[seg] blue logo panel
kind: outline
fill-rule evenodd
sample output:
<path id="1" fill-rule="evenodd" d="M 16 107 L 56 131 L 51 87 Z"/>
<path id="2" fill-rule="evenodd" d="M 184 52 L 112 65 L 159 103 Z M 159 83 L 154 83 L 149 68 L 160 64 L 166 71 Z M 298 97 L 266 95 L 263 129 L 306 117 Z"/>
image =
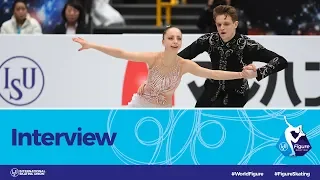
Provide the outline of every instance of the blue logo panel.
<path id="1" fill-rule="evenodd" d="M 284 156 L 302 156 L 306 154 L 306 153 L 312 149 L 311 145 L 308 139 L 306 134 L 303 132 L 302 125 L 294 126 L 289 123 L 286 118 L 286 116 L 284 116 L 284 120 L 287 125 L 287 126 L 280 138 L 277 144 L 278 149 L 281 151 Z"/>
<path id="2" fill-rule="evenodd" d="M 320 115 L 320 110 L 238 110 L 234 109 L 226 110 L 186 110 L 182 109 L 166 110 L 135 110 L 131 109 L 107 110 L 0 110 L 0 140 L 1 144 L 0 165 L 146 165 L 319 165 L 320 147 L 320 125 L 318 119 Z M 12 170 L 13 175 L 18 171 Z"/>

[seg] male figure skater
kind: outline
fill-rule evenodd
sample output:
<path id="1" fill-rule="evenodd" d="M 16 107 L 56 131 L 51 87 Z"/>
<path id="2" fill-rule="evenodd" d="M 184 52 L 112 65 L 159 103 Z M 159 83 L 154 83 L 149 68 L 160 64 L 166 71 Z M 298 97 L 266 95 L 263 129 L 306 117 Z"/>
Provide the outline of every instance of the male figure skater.
<path id="1" fill-rule="evenodd" d="M 248 38 L 247 36 L 235 32 L 238 25 L 238 18 L 236 10 L 234 7 L 226 5 L 218 5 L 213 12 L 218 32 L 208 33 L 203 35 L 179 53 L 179 56 L 186 59 L 192 59 L 205 51 L 209 54 L 212 64 L 212 69 L 231 71 L 237 71 L 241 72 L 243 67 L 255 61 L 267 63 L 266 65 L 257 69 L 256 74 L 256 79 L 259 81 L 272 74 L 279 72 L 287 67 L 287 60 L 283 57 L 265 48 L 257 42 Z M 216 80 L 206 79 L 204 86 L 204 91 L 198 100 L 195 107 L 203 108 L 206 107 L 235 107 L 239 108 L 244 107 L 248 100 L 248 95 L 249 85 L 247 79 L 229 80 Z"/>

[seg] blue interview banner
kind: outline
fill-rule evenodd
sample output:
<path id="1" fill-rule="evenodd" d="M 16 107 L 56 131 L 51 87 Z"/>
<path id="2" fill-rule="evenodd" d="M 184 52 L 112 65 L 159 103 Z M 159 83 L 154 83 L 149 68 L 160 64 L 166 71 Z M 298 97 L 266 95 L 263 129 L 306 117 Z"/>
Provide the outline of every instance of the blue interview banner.
<path id="1" fill-rule="evenodd" d="M 0 113 L 1 122 L 0 127 L 0 140 L 1 144 L 0 163 L 0 177 L 6 177 L 10 179 L 18 177 L 34 179 L 61 179 L 70 177 L 74 179 L 99 177 L 103 176 L 117 179 L 121 179 L 127 176 L 131 179 L 165 179 L 172 177 L 188 179 L 204 178 L 208 176 L 234 179 L 255 177 L 276 178 L 304 178 L 313 179 L 320 175 L 319 171 L 320 141 L 320 110 L 312 109 L 162 109 L 158 110 L 132 109 L 21 109 L 2 109 Z"/>

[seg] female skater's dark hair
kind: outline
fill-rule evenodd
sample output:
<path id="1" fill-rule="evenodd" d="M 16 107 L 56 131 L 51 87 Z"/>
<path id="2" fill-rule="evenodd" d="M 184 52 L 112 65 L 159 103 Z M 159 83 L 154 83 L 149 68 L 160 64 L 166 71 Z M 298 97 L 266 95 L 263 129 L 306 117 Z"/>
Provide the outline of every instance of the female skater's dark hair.
<path id="1" fill-rule="evenodd" d="M 166 26 L 166 27 L 163 32 L 163 40 L 164 38 L 164 37 L 167 31 L 172 28 L 175 28 L 180 29 L 174 26 Z"/>

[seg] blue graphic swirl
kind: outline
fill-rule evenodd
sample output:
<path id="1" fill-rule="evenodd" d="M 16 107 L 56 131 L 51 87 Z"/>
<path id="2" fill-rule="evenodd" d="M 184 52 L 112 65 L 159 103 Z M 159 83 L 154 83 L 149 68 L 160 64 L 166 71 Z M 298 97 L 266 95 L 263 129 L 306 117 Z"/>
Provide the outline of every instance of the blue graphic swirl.
<path id="1" fill-rule="evenodd" d="M 272 164 L 276 165 L 297 164 L 310 164 L 319 165 L 320 162 L 317 156 L 320 152 L 315 152 L 317 148 L 308 152 L 305 156 L 297 158 L 289 158 L 284 156 L 277 150 L 276 145 L 281 135 L 286 127 L 283 117 L 286 116 L 289 121 L 294 124 L 302 124 L 312 111 L 302 110 L 225 110 L 221 111 L 205 110 L 158 110 L 160 111 L 132 110 L 125 111 L 117 110 L 112 110 L 109 114 L 107 122 L 107 132 L 117 131 L 124 136 L 111 148 L 119 160 L 126 164 L 141 165 L 165 165 L 194 164 L 198 165 L 203 164 L 236 164 L 240 165 L 259 164 Z M 314 138 L 319 138 L 320 130 L 320 125 L 315 123 L 303 128 L 312 130 L 305 131 L 309 140 L 312 144 Z"/>

